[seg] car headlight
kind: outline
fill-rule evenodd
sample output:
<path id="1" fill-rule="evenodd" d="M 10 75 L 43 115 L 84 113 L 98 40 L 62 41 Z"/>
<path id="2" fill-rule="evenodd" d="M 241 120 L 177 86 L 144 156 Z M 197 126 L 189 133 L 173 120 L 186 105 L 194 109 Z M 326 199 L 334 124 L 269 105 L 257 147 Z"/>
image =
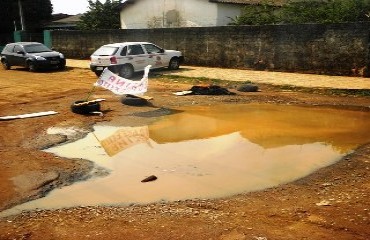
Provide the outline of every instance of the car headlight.
<path id="1" fill-rule="evenodd" d="M 64 57 L 65 56 L 61 53 L 59 53 L 59 57 L 63 59 Z"/>
<path id="2" fill-rule="evenodd" d="M 43 57 L 39 56 L 35 56 L 35 59 L 41 61 L 47 60 Z"/>

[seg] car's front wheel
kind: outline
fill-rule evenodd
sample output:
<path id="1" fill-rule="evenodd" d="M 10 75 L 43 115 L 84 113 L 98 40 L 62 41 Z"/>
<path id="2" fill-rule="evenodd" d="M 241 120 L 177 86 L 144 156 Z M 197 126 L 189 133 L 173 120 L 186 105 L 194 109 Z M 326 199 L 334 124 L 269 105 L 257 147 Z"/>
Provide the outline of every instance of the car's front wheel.
<path id="1" fill-rule="evenodd" d="M 31 61 L 30 60 L 27 64 L 28 68 L 30 72 L 34 72 L 37 71 L 37 68 L 35 63 Z"/>
<path id="2" fill-rule="evenodd" d="M 101 75 L 103 71 L 97 70 L 95 71 L 94 72 L 97 77 L 101 77 L 99 76 Z"/>
<path id="3" fill-rule="evenodd" d="M 62 64 L 58 65 L 58 70 L 61 70 L 62 71 L 66 69 L 66 65 L 65 64 Z"/>
<path id="4" fill-rule="evenodd" d="M 119 76 L 127 79 L 132 77 L 134 73 L 134 70 L 132 66 L 128 64 L 124 64 L 126 65 L 121 66 L 121 68 L 119 72 Z"/>
<path id="5" fill-rule="evenodd" d="M 11 66 L 5 58 L 3 61 L 2 59 L 2 65 L 5 70 L 9 70 L 11 67 Z"/>
<path id="6" fill-rule="evenodd" d="M 175 70 L 179 69 L 180 65 L 180 61 L 179 58 L 173 57 L 175 58 L 173 58 L 170 60 L 168 68 L 171 70 Z"/>

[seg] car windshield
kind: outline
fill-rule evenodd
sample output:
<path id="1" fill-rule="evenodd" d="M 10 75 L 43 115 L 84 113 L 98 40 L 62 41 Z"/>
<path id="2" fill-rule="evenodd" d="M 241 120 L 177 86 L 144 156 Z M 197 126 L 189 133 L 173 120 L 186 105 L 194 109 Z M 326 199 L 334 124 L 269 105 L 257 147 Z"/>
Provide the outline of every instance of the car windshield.
<path id="1" fill-rule="evenodd" d="M 119 47 L 116 47 L 104 46 L 100 48 L 93 53 L 93 55 L 100 56 L 109 56 L 113 55 L 117 52 L 118 48 Z"/>
<path id="2" fill-rule="evenodd" d="M 40 44 L 34 44 L 32 45 L 28 45 L 24 46 L 24 50 L 28 53 L 32 53 L 45 52 L 49 52 L 53 51 L 44 45 Z"/>

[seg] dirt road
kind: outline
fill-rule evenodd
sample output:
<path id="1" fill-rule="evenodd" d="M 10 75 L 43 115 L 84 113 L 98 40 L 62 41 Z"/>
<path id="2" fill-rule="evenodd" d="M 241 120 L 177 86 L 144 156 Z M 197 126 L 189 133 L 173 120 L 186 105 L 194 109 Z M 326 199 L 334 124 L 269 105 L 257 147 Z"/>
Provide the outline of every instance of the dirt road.
<path id="1" fill-rule="evenodd" d="M 366 143 L 334 165 L 321 170 L 301 180 L 274 188 L 252 193 L 247 193 L 223 199 L 198 199 L 168 203 L 163 202 L 149 205 L 81 207 L 51 211 L 41 210 L 0 219 L 0 239 L 195 239 L 208 239 L 239 240 L 247 239 L 367 239 L 370 234 L 370 187 L 369 183 L 370 143 Z M 70 104 L 76 100 L 85 99 L 97 77 L 87 69 L 68 67 L 66 71 L 32 73 L 20 68 L 8 71 L 0 70 L 0 116 L 53 110 L 59 113 L 53 116 L 5 121 L 0 121 L 0 210 L 4 210 L 23 202 L 40 197 L 52 189 L 88 177 L 93 164 L 81 159 L 64 159 L 40 150 L 67 141 L 74 141 L 64 136 L 47 134 L 48 127 L 76 127 L 89 130 L 94 123 L 104 121 L 114 122 L 119 120 L 120 124 L 129 126 L 144 124 L 148 121 L 133 114 L 160 108 L 171 108 L 196 104 L 200 105 L 252 103 L 252 102 L 312 106 L 329 106 L 335 108 L 369 112 L 370 100 L 369 96 L 353 95 L 352 91 L 341 91 L 339 95 L 333 95 L 326 91 L 318 89 L 282 88 L 260 82 L 258 85 L 261 91 L 248 93 L 238 91 L 236 95 L 220 96 L 174 96 L 172 92 L 189 89 L 193 84 L 208 84 L 205 79 L 199 80 L 192 78 L 150 76 L 149 95 L 154 97 L 150 105 L 138 108 L 121 104 L 118 97 L 103 89 L 97 89 L 92 97 L 107 99 L 102 105 L 105 116 L 86 116 L 75 114 L 70 111 Z M 234 91 L 239 83 L 216 82 Z M 216 77 L 223 79 L 229 72 Z M 369 81 L 357 77 L 355 81 Z"/>
<path id="2" fill-rule="evenodd" d="M 228 81 L 245 82 L 250 81 L 256 84 L 269 84 L 279 86 L 289 85 L 301 87 L 314 88 L 324 88 L 347 89 L 370 89 L 370 78 L 338 76 L 332 76 L 312 74 L 306 74 L 282 72 L 256 71 L 239 69 L 228 69 L 208 67 L 190 66 L 184 66 L 177 71 L 167 72 L 162 72 L 162 74 L 173 76 L 196 78 L 203 78 L 227 80 Z M 81 60 L 69 59 L 66 64 L 71 67 L 85 68 L 89 67 L 89 60 Z"/>

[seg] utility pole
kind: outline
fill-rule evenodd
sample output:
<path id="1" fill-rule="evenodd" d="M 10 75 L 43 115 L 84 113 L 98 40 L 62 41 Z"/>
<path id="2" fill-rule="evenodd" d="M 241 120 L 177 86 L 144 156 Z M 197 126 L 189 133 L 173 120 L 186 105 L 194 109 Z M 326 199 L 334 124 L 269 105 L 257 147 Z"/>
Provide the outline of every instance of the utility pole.
<path id="1" fill-rule="evenodd" d="M 18 0 L 19 13 L 20 17 L 21 26 L 21 30 L 24 31 L 25 29 L 24 23 L 23 10 L 21 2 L 21 0 Z"/>
<path id="2" fill-rule="evenodd" d="M 166 4 L 166 0 L 163 0 L 163 4 L 162 19 L 162 28 L 166 27 L 165 26 L 165 14 Z"/>

